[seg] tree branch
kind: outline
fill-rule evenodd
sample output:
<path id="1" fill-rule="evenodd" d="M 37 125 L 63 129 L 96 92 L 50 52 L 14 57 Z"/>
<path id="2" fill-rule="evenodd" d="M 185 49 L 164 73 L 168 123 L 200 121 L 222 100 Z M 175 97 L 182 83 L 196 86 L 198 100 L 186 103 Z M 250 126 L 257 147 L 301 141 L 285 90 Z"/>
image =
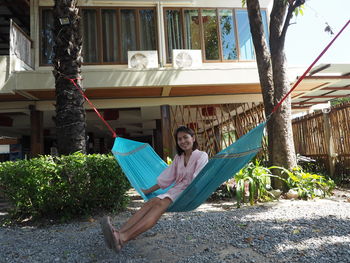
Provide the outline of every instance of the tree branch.
<path id="1" fill-rule="evenodd" d="M 284 23 L 280 38 L 283 44 L 286 34 L 287 30 L 290 24 L 290 21 L 293 16 L 293 12 L 294 12 L 296 8 L 304 4 L 305 2 L 305 0 L 295 0 L 293 4 L 293 1 L 288 1 L 289 5 L 286 18 Z"/>

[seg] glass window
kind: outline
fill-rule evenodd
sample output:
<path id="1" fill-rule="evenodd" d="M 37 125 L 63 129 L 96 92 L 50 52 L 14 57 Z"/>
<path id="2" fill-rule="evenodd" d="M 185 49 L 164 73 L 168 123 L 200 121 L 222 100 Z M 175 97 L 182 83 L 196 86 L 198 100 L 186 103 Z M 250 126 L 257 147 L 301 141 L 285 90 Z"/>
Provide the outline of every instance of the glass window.
<path id="1" fill-rule="evenodd" d="M 237 20 L 238 34 L 240 53 L 240 60 L 254 60 L 255 58 L 253 43 L 249 24 L 248 14 L 246 10 L 237 10 L 236 13 Z"/>
<path id="2" fill-rule="evenodd" d="M 185 10 L 184 13 L 185 36 L 185 48 L 188 49 L 201 49 L 201 40 L 199 14 L 198 10 Z"/>
<path id="3" fill-rule="evenodd" d="M 118 51 L 119 51 L 118 39 L 117 20 L 117 15 L 116 10 L 102 10 L 102 32 L 103 54 L 103 61 L 106 62 L 117 62 L 119 59 Z"/>
<path id="4" fill-rule="evenodd" d="M 98 54 L 98 44 L 97 21 L 97 10 L 93 9 L 83 9 L 82 11 L 83 17 L 82 21 L 83 29 L 83 54 L 84 62 L 89 63 L 95 63 L 99 61 Z"/>
<path id="5" fill-rule="evenodd" d="M 43 11 L 42 9 L 42 14 L 41 35 L 41 63 L 44 64 L 52 64 L 53 52 L 54 41 L 53 36 L 53 23 L 54 25 L 53 17 L 53 13 L 52 9 L 45 9 Z"/>
<path id="6" fill-rule="evenodd" d="M 172 56 L 172 50 L 175 49 L 181 49 L 183 48 L 183 44 L 182 25 L 180 18 L 181 20 L 180 10 L 167 10 L 166 13 L 166 18 L 167 40 L 167 56 L 171 62 Z"/>
<path id="7" fill-rule="evenodd" d="M 206 60 L 218 60 L 219 58 L 219 47 L 218 30 L 217 25 L 218 27 L 218 20 L 216 12 L 216 10 L 210 10 L 204 9 L 202 12 L 203 32 L 204 36 L 205 52 L 205 56 Z"/>
<path id="8" fill-rule="evenodd" d="M 234 60 L 238 59 L 236 44 L 234 21 L 232 10 L 228 10 L 224 9 L 219 11 L 220 30 L 221 34 L 221 41 L 223 60 Z"/>
<path id="9" fill-rule="evenodd" d="M 128 55 L 127 52 L 137 50 L 136 29 L 136 17 L 135 10 L 133 9 L 125 9 L 121 10 L 121 40 L 122 54 L 121 59 L 122 57 L 122 62 L 126 63 L 128 59 Z"/>
<path id="10" fill-rule="evenodd" d="M 156 50 L 156 39 L 157 33 L 156 35 L 155 15 L 155 11 L 151 9 L 147 9 L 145 10 L 141 10 L 139 11 L 140 21 L 140 50 Z"/>

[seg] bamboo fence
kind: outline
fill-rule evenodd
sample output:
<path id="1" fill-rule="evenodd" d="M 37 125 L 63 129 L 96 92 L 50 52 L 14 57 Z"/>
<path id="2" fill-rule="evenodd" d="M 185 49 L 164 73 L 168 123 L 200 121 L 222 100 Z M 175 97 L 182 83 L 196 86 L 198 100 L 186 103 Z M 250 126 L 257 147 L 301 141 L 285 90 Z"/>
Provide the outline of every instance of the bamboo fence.
<path id="1" fill-rule="evenodd" d="M 331 107 L 327 112 L 314 113 L 307 115 L 297 119 L 293 120 L 293 133 L 296 152 L 302 155 L 311 157 L 323 163 L 328 170 L 334 169 L 334 178 L 343 183 L 348 183 L 350 180 L 350 103 L 345 103 Z"/>
<path id="2" fill-rule="evenodd" d="M 173 134 L 179 125 L 186 125 L 194 130 L 200 149 L 207 152 L 210 157 L 214 155 L 231 144 L 256 126 L 265 120 L 264 110 L 262 104 L 248 103 L 243 103 L 239 104 L 202 105 L 171 106 L 172 123 L 171 130 Z"/>

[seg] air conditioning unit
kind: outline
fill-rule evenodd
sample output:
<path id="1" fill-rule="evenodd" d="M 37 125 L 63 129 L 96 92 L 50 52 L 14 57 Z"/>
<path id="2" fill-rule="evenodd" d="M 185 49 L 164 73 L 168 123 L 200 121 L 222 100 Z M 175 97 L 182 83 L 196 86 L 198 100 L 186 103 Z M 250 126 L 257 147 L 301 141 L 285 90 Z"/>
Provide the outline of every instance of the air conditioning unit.
<path id="1" fill-rule="evenodd" d="M 177 49 L 173 49 L 173 67 L 176 68 L 198 68 L 202 66 L 202 55 L 201 50 L 178 49 Z"/>
<path id="2" fill-rule="evenodd" d="M 158 68 L 158 53 L 159 52 L 151 50 L 153 51 L 128 51 L 128 68 L 139 69 Z"/>

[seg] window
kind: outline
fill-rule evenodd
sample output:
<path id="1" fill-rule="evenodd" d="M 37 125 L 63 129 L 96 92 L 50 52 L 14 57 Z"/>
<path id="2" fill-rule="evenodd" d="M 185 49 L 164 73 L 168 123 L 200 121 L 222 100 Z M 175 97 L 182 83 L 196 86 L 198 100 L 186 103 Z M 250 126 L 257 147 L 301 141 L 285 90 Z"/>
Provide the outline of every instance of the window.
<path id="1" fill-rule="evenodd" d="M 41 46 L 41 53 L 40 55 L 41 59 L 41 63 L 44 64 L 49 65 L 47 64 L 52 64 L 53 52 L 53 43 L 54 45 L 53 33 L 52 28 L 53 30 L 53 14 L 52 9 L 43 9 L 41 15 L 41 30 L 40 28 L 41 34 L 40 42 Z"/>
<path id="2" fill-rule="evenodd" d="M 204 9 L 202 12 L 203 33 L 204 37 L 205 55 L 205 60 L 218 60 L 219 58 L 219 47 L 218 26 L 218 20 L 216 12 L 216 10 L 212 10 Z"/>
<path id="3" fill-rule="evenodd" d="M 254 60 L 255 58 L 253 43 L 252 37 L 251 35 L 249 22 L 248 18 L 248 14 L 246 10 L 236 10 L 237 24 L 238 30 L 238 34 L 240 53 L 240 59 L 243 60 Z"/>
<path id="4" fill-rule="evenodd" d="M 167 61 L 171 63 L 172 49 L 201 49 L 205 61 L 234 61 L 255 60 L 254 49 L 249 24 L 248 16 L 246 10 L 225 9 L 197 8 L 190 9 L 184 8 L 165 8 L 165 14 L 167 57 Z M 266 10 L 262 10 L 264 29 L 267 32 Z M 268 32 L 266 36 L 268 39 Z"/>
<path id="5" fill-rule="evenodd" d="M 236 46 L 235 27 L 234 19 L 232 10 L 223 9 L 219 11 L 220 30 L 221 34 L 221 44 L 223 56 L 223 60 L 234 60 L 238 59 L 238 55 Z"/>
<path id="6" fill-rule="evenodd" d="M 117 18 L 117 14 L 115 10 L 102 9 L 101 13 L 102 25 L 102 32 L 103 54 L 103 61 L 108 62 L 120 61 L 119 53 L 118 30 Z"/>
<path id="7" fill-rule="evenodd" d="M 81 14 L 82 18 L 81 23 L 83 42 L 82 52 L 85 64 L 123 64 L 127 63 L 127 52 L 134 50 L 157 50 L 156 12 L 154 8 L 81 8 Z M 42 21 L 41 24 L 42 28 L 41 37 L 41 48 L 42 52 L 41 59 L 41 64 L 51 64 L 53 42 L 52 35 L 53 20 L 52 15 L 52 9 L 42 9 L 41 16 Z"/>
<path id="8" fill-rule="evenodd" d="M 188 49 L 201 49 L 201 38 L 200 27 L 199 14 L 198 10 L 184 10 L 185 30 L 185 48 Z"/>
<path id="9" fill-rule="evenodd" d="M 85 63 L 97 63 L 99 59 L 98 50 L 99 50 L 98 43 L 97 20 L 97 10 L 93 9 L 86 9 L 82 10 L 82 22 L 83 44 L 83 58 Z"/>
<path id="10" fill-rule="evenodd" d="M 182 19 L 181 15 L 180 10 L 167 10 L 166 13 L 166 20 L 167 42 L 167 54 L 168 62 L 172 60 L 172 50 L 175 49 L 182 49 L 183 47 L 183 41 L 182 22 L 181 24 Z"/>

